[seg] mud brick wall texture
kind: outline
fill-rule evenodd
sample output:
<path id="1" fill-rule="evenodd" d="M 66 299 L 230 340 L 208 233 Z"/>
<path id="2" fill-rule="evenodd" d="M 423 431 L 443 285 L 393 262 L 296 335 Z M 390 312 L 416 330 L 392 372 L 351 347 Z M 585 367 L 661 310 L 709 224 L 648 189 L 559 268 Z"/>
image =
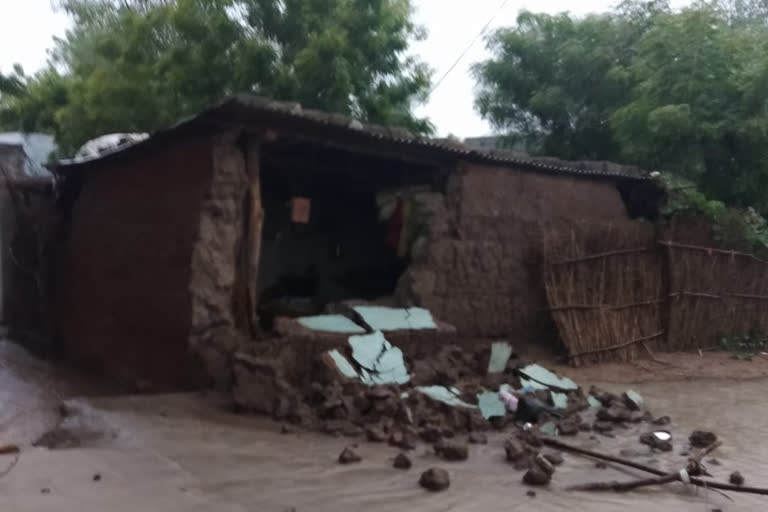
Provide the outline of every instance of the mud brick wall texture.
<path id="1" fill-rule="evenodd" d="M 588 221 L 620 223 L 630 222 L 615 184 L 565 176 L 545 175 L 511 169 L 466 164 L 461 166 L 449 179 L 445 195 L 426 201 L 430 215 L 430 236 L 418 241 L 413 248 L 413 265 L 401 281 L 401 288 L 406 289 L 412 301 L 432 310 L 436 317 L 456 326 L 461 336 L 496 337 L 534 341 L 543 341 L 555 335 L 549 318 L 539 271 L 541 231 L 545 226 L 563 227 L 572 223 Z"/>
<path id="2" fill-rule="evenodd" d="M 121 380 L 128 386 L 158 390 L 194 386 L 202 372 L 188 350 L 192 307 L 190 288 L 192 254 L 200 229 L 202 204 L 211 187 L 211 138 L 190 136 L 132 153 L 117 160 L 106 160 L 89 169 L 86 182 L 73 206 L 60 246 L 54 254 L 53 308 L 56 340 L 76 362 Z"/>

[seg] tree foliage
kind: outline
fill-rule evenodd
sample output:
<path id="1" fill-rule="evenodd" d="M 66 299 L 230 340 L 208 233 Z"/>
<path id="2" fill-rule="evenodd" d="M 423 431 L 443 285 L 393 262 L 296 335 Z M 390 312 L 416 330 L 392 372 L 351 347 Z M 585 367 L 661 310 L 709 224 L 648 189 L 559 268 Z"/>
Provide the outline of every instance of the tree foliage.
<path id="1" fill-rule="evenodd" d="M 349 114 L 365 122 L 403 125 L 419 133 L 429 133 L 433 126 L 412 114 L 413 103 L 425 100 L 431 77 L 427 67 L 408 53 L 409 43 L 423 34 L 411 20 L 411 0 L 159 0 L 60 0 L 58 5 L 72 17 L 73 27 L 63 39 L 55 40 L 49 67 L 31 78 L 15 73 L 0 79 L 0 122 L 4 128 L 54 130 L 65 153 L 70 153 L 88 139 L 107 132 L 154 131 L 234 93 L 250 93 L 299 102 L 305 106 Z"/>
<path id="2" fill-rule="evenodd" d="M 499 30 L 488 40 L 493 57 L 473 68 L 480 85 L 476 106 L 499 129 L 525 139 L 532 150 L 566 158 L 611 159 L 634 163 L 649 169 L 663 169 L 692 179 L 705 195 L 738 206 L 753 206 L 762 212 L 768 211 L 768 63 L 768 17 L 768 3 L 763 0 L 735 0 L 717 3 L 699 3 L 681 10 L 673 10 L 662 0 L 647 2 L 630 0 L 608 13 L 583 17 L 521 13 L 516 27 Z"/>

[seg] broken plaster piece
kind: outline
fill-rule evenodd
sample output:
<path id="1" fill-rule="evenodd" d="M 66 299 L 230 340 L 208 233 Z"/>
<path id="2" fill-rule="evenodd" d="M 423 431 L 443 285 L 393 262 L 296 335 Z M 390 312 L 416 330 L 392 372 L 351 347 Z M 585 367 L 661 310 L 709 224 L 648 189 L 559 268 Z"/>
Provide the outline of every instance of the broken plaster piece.
<path id="1" fill-rule="evenodd" d="M 487 391 L 477 395 L 478 401 L 478 406 L 483 417 L 487 419 L 494 417 L 501 417 L 505 416 L 506 412 L 505 404 L 500 399 L 498 393 Z"/>
<path id="2" fill-rule="evenodd" d="M 420 392 L 435 400 L 446 404 L 450 406 L 471 409 L 475 409 L 478 407 L 467 403 L 460 399 L 460 391 L 456 388 L 450 388 L 443 386 L 434 385 L 415 388 Z"/>
<path id="3" fill-rule="evenodd" d="M 558 435 L 558 431 L 557 427 L 554 422 L 549 422 L 545 423 L 539 427 L 539 432 L 543 435 L 553 437 Z"/>
<path id="4" fill-rule="evenodd" d="M 512 346 L 507 342 L 494 342 L 491 346 L 491 354 L 489 360 L 487 372 L 489 374 L 497 374 L 501 373 L 505 370 L 512 353 Z"/>
<path id="5" fill-rule="evenodd" d="M 552 391 L 551 396 L 554 407 L 559 409 L 563 409 L 567 408 L 568 402 L 568 397 L 565 393 L 553 392 Z"/>
<path id="6" fill-rule="evenodd" d="M 640 394 L 633 390 L 628 390 L 625 394 L 627 400 L 631 401 L 634 406 L 634 410 L 639 410 L 643 405 L 643 398 Z"/>
<path id="7" fill-rule="evenodd" d="M 349 343 L 352 348 L 352 356 L 362 369 L 360 375 L 363 383 L 370 386 L 389 384 L 404 384 L 410 381 L 410 376 L 405 365 L 402 351 L 388 342 L 380 331 L 369 334 L 349 337 Z"/>
<path id="8" fill-rule="evenodd" d="M 591 395 L 587 396 L 587 401 L 591 409 L 592 408 L 599 408 L 603 405 L 602 404 L 598 399 Z"/>
<path id="9" fill-rule="evenodd" d="M 570 391 L 578 389 L 578 387 L 574 381 L 570 379 L 561 377 L 558 376 L 549 370 L 537 364 L 531 364 L 521 369 L 520 373 L 525 376 L 529 380 L 534 381 L 548 388 L 553 388 Z"/>
<path id="10" fill-rule="evenodd" d="M 304 327 L 318 331 L 331 332 L 349 334 L 361 334 L 365 333 L 365 329 L 354 322 L 345 316 L 337 314 L 330 314 L 328 315 L 321 315 L 302 317 L 298 318 L 298 323 Z"/>
<path id="11" fill-rule="evenodd" d="M 429 311 L 422 308 L 393 308 L 381 306 L 355 306 L 353 309 L 374 329 L 384 331 L 411 330 L 421 330 L 436 329 L 437 327 Z"/>
<path id="12" fill-rule="evenodd" d="M 344 377 L 352 379 L 360 378 L 360 376 L 352 365 L 345 356 L 340 353 L 336 348 L 328 352 L 328 354 L 336 368 Z"/>
<path id="13" fill-rule="evenodd" d="M 521 387 L 521 391 L 525 393 L 529 393 L 533 392 L 537 390 L 548 390 L 548 387 L 535 381 L 527 379 L 521 377 L 520 380 Z"/>

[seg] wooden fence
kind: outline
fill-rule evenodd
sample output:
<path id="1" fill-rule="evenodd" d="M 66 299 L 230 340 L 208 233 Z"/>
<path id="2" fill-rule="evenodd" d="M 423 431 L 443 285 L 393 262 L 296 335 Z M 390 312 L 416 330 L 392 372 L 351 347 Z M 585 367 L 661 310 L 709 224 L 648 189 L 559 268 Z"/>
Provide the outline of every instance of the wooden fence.
<path id="1" fill-rule="evenodd" d="M 657 350 L 664 351 L 690 350 L 715 346 L 722 335 L 745 334 L 754 328 L 768 333 L 768 262 L 750 253 L 668 240 L 668 234 L 647 223 L 633 223 L 622 227 L 585 225 L 563 230 L 545 232 L 543 239 L 543 279 L 550 311 L 571 362 L 576 365 L 612 361 L 628 361 Z"/>

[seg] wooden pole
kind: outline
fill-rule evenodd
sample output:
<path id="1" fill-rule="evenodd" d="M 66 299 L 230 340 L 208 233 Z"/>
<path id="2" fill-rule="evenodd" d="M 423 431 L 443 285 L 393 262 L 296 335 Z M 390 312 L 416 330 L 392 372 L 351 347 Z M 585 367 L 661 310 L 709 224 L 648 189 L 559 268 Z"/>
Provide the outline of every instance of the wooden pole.
<path id="1" fill-rule="evenodd" d="M 264 216 L 261 194 L 260 179 L 261 147 L 261 137 L 252 137 L 247 141 L 246 161 L 249 184 L 248 196 L 250 203 L 250 217 L 247 222 L 249 226 L 247 240 L 248 269 L 247 282 L 250 314 L 251 334 L 256 336 L 259 324 L 258 313 L 258 279 L 262 238 L 262 231 Z"/>

